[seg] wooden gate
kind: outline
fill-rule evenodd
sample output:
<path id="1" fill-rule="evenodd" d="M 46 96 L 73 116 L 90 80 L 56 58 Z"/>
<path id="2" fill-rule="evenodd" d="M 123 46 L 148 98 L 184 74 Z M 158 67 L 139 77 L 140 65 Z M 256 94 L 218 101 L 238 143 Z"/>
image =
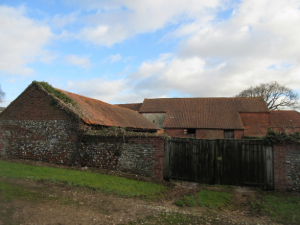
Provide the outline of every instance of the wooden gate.
<path id="1" fill-rule="evenodd" d="M 207 184 L 235 185 L 246 186 L 260 186 L 267 190 L 273 190 L 273 158 L 272 147 L 267 145 L 264 141 L 258 140 L 228 140 L 224 139 L 220 140 L 189 139 L 183 138 L 167 138 L 165 145 L 165 163 L 164 179 L 174 179 L 183 180 Z"/>

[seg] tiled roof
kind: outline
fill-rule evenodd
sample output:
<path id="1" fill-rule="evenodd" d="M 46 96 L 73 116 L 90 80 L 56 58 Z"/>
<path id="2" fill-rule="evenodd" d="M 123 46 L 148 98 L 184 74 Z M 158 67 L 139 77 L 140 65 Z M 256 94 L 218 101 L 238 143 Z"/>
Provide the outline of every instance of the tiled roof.
<path id="1" fill-rule="evenodd" d="M 121 107 L 130 109 L 134 111 L 137 111 L 138 112 L 142 104 L 143 103 L 130 103 L 126 104 L 116 104 L 116 105 Z"/>
<path id="2" fill-rule="evenodd" d="M 152 113 L 165 112 L 167 115 L 163 127 L 166 128 L 202 128 L 225 129 L 243 129 L 243 125 L 238 112 L 269 112 L 269 111 L 262 97 L 256 98 L 176 98 L 154 99 L 145 99 L 139 111 L 141 113 Z"/>
<path id="3" fill-rule="evenodd" d="M 138 113 L 129 109 L 124 108 L 114 105 L 109 104 L 101 101 L 76 94 L 72 93 L 62 90 L 60 90 L 75 102 L 76 102 L 78 106 L 84 114 L 85 118 L 82 119 L 88 124 L 93 124 L 105 126 L 113 126 L 130 128 L 152 130 L 157 130 L 160 129 L 151 122 Z"/>
<path id="4" fill-rule="evenodd" d="M 270 111 L 270 127 L 274 128 L 277 127 L 277 128 L 288 127 L 292 126 L 296 127 L 300 127 L 300 113 L 296 111 L 290 110 L 292 111 L 283 110 L 279 110 L 277 111 Z"/>

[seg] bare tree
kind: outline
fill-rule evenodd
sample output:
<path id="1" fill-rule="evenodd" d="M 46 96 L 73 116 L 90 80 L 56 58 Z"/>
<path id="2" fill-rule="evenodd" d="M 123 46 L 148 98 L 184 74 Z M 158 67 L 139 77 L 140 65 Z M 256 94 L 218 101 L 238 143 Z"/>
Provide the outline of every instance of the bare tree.
<path id="1" fill-rule="evenodd" d="M 296 109 L 300 107 L 299 102 L 299 97 L 298 93 L 292 90 L 291 89 L 279 84 L 279 83 L 275 81 L 270 83 L 265 84 L 261 84 L 255 87 L 251 87 L 245 90 L 244 90 L 234 97 L 258 97 L 262 96 L 264 99 L 267 105 L 270 110 L 275 110 L 285 108 L 289 108 Z"/>
<path id="2" fill-rule="evenodd" d="M 4 96 L 5 98 L 5 93 L 2 91 L 1 86 L 0 84 L 0 103 L 4 102 L 3 101 Z"/>

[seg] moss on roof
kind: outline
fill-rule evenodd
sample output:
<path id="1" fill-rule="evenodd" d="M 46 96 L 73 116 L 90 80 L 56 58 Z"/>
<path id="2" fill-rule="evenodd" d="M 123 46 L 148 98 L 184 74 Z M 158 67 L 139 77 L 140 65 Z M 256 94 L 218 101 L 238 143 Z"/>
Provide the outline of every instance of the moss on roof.
<path id="1" fill-rule="evenodd" d="M 42 81 L 44 82 L 40 82 L 34 81 L 32 83 L 37 85 L 39 87 L 43 87 L 47 92 L 52 94 L 56 97 L 61 100 L 65 103 L 68 104 L 72 104 L 73 106 L 77 106 L 77 103 L 75 102 L 70 98 L 66 95 L 60 91 L 51 86 L 49 83 Z"/>
<path id="2" fill-rule="evenodd" d="M 55 106 L 58 105 L 62 107 L 69 115 L 70 113 L 78 119 L 83 119 L 81 118 L 85 117 L 83 112 L 82 111 L 78 106 L 77 103 L 70 98 L 65 94 L 59 90 L 58 90 L 53 87 L 48 83 L 43 81 L 44 82 L 33 81 L 31 85 L 35 85 L 38 88 L 45 91 L 46 92 L 52 97 L 51 100 L 51 104 Z"/>

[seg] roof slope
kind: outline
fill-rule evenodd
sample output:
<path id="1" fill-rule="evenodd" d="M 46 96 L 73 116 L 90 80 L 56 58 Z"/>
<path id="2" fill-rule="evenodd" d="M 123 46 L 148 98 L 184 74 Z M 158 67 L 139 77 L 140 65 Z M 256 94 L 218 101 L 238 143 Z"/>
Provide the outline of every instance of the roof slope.
<path id="1" fill-rule="evenodd" d="M 59 90 L 75 102 L 76 102 L 78 107 L 80 108 L 83 113 L 85 118 L 81 118 L 88 124 L 93 124 L 105 126 L 113 126 L 139 129 L 156 130 L 160 129 L 152 123 L 137 112 L 124 108 L 114 105 L 109 104 L 101 101 L 76 94 L 62 90 Z"/>
<path id="2" fill-rule="evenodd" d="M 143 103 L 129 103 L 127 104 L 116 104 L 117 106 L 130 109 L 134 111 L 137 111 L 138 112 L 142 104 Z"/>
<path id="3" fill-rule="evenodd" d="M 154 99 L 145 99 L 139 111 L 141 113 L 154 113 L 163 112 L 167 113 L 163 128 L 202 128 L 225 129 L 243 129 L 243 125 L 238 112 L 269 112 L 269 111 L 262 97 L 258 97 L 256 98 L 176 98 Z"/>
<path id="4" fill-rule="evenodd" d="M 286 127 L 292 127 L 290 126 L 296 127 L 300 127 L 300 113 L 296 111 L 292 110 L 279 110 L 275 111 L 270 111 L 270 127 L 275 128 L 275 127 L 279 128 Z"/>

